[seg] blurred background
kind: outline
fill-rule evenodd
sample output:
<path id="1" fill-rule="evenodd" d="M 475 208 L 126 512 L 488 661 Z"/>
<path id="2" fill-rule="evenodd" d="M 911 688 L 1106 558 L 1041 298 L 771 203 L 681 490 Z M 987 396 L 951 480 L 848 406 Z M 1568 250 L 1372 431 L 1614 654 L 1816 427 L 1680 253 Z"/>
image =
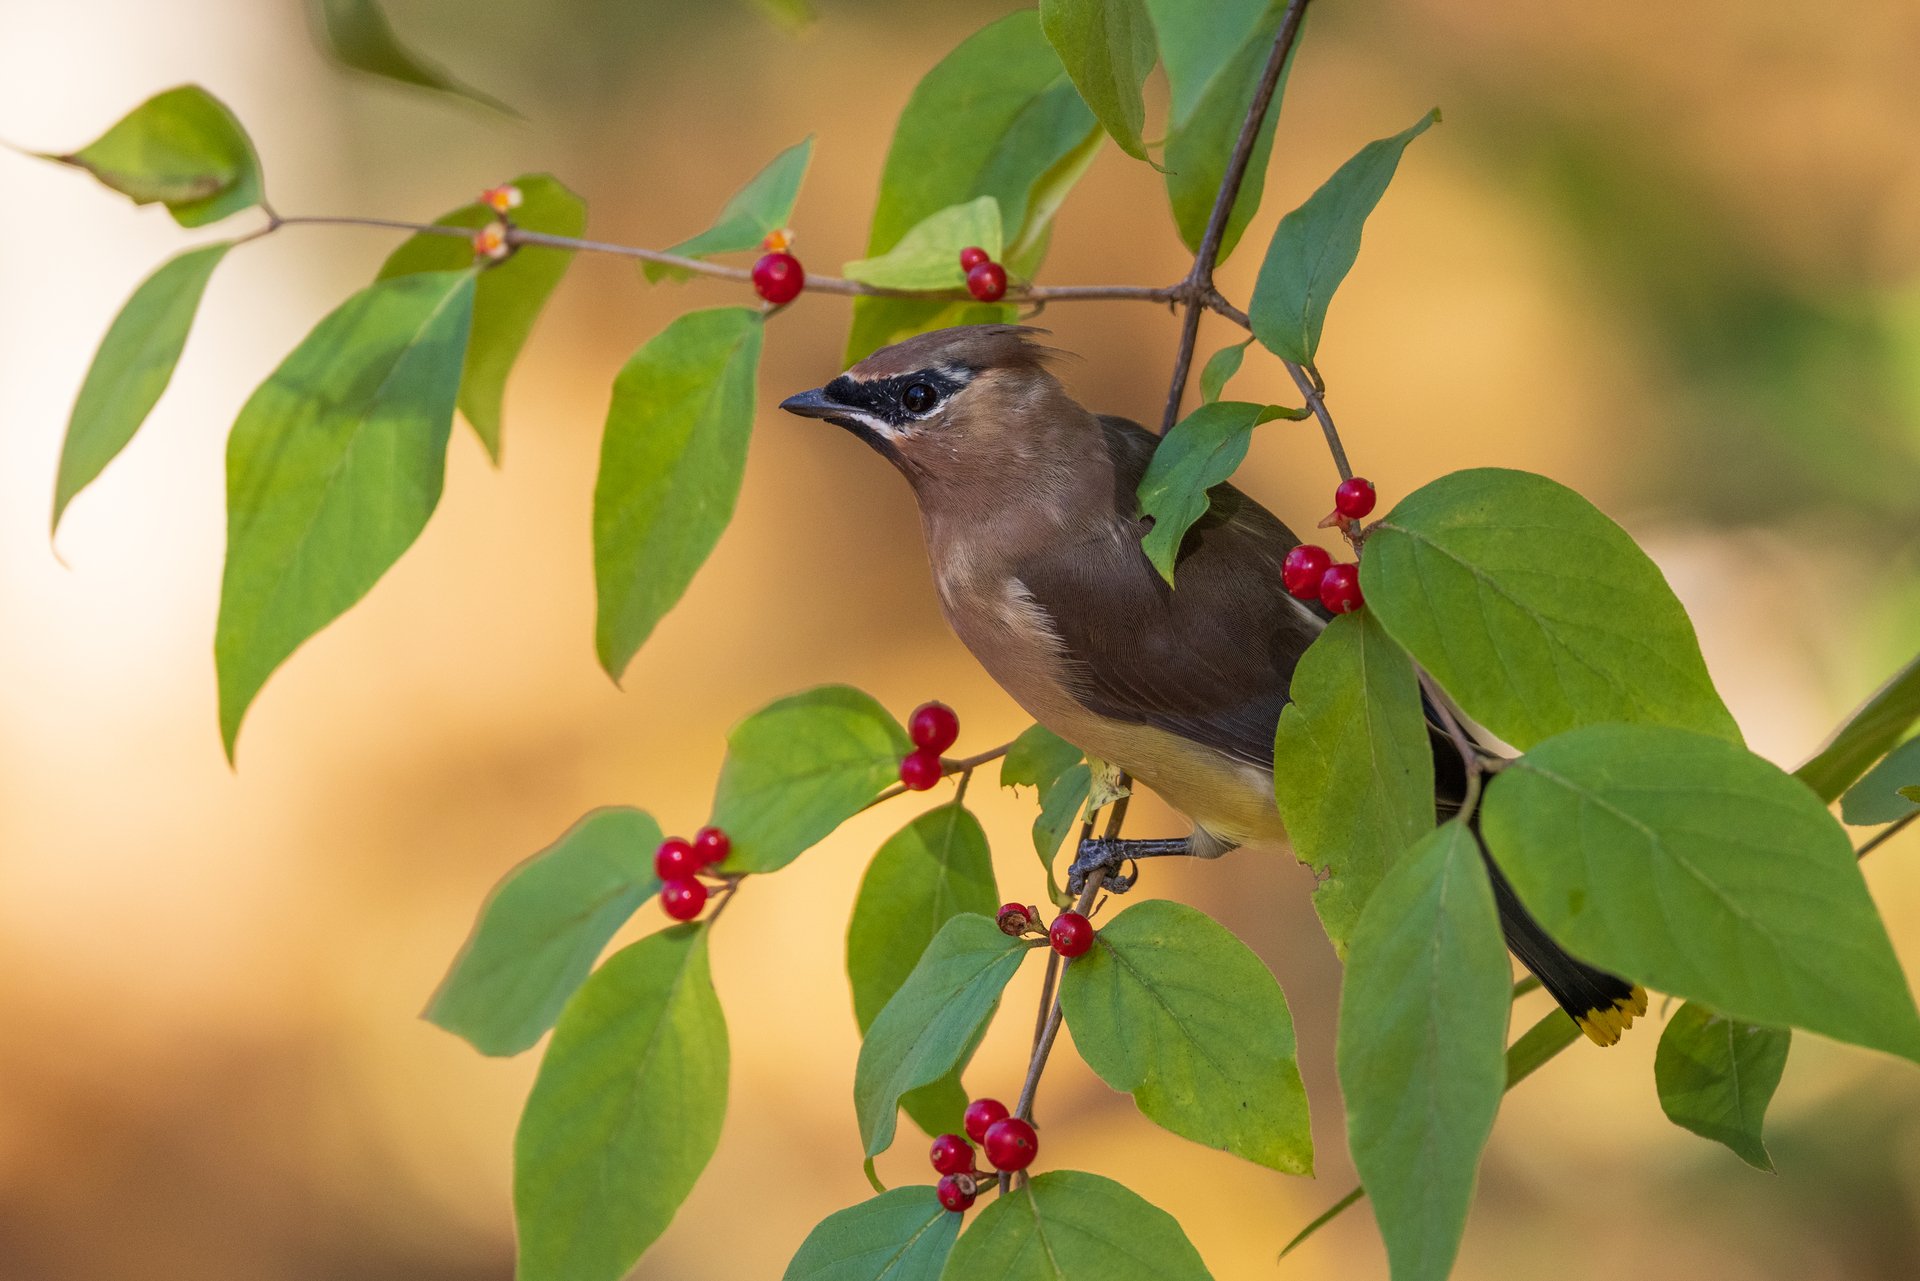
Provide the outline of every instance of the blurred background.
<path id="1" fill-rule="evenodd" d="M 416 1018 L 492 881 L 595 804 L 636 803 L 682 831 L 702 821 L 730 721 L 782 693 L 830 680 L 862 684 L 899 713 L 936 696 L 960 710 L 965 752 L 1000 743 L 1027 723 L 942 626 L 905 485 L 851 436 L 776 414 L 777 399 L 837 372 L 846 300 L 811 296 L 772 323 L 741 513 L 704 573 L 615 690 L 593 662 L 589 500 L 609 380 L 631 351 L 682 309 L 741 297 L 715 282 L 649 289 L 618 260 L 580 260 L 551 303 L 509 390 L 504 468 L 457 430 L 445 499 L 422 540 L 361 606 L 302 650 L 256 703 L 231 772 L 217 736 L 211 645 L 223 546 L 223 436 L 244 396 L 324 311 L 372 276 L 391 233 L 294 228 L 236 254 L 217 274 L 175 383 L 137 441 L 70 510 L 56 554 L 45 537 L 60 434 L 94 345 L 134 283 L 190 237 L 75 173 L 0 152 L 0 1277 L 15 1281 L 109 1278 L 508 1278 L 511 1134 L 538 1055 L 493 1062 Z M 1893 0 L 1855 0 L 1817 22 L 1799 7 L 1714 0 L 1683 6 L 1350 0 L 1315 10 L 1285 106 L 1263 211 L 1221 280 L 1243 302 L 1271 225 L 1359 146 L 1440 104 L 1447 122 L 1412 147 L 1333 309 L 1320 361 L 1354 458 L 1392 499 L 1448 469 L 1492 463 L 1541 470 L 1589 493 L 1651 549 L 1694 614 L 1712 670 L 1756 749 L 1790 768 L 1920 640 L 1920 8 Z M 392 0 L 401 34 L 528 114 L 525 124 L 335 71 L 316 54 L 296 0 L 0 0 L 0 137 L 32 149 L 71 150 L 157 89 L 198 80 L 228 102 L 255 136 L 280 209 L 431 218 L 519 171 L 549 169 L 590 199 L 593 236 L 659 247 L 691 234 L 779 147 L 819 134 L 796 221 L 799 254 L 819 271 L 859 254 L 892 121 L 921 73 L 1010 4 L 980 0 L 819 0 L 820 23 L 793 34 L 740 0 Z M 1773 1178 L 1665 1122 L 1651 1081 L 1659 1011 L 1610 1053 L 1579 1046 L 1512 1094 L 1488 1151 L 1460 1277 L 1909 1278 L 1920 1270 L 1920 1078 L 1911 1067 L 1802 1036 L 1772 1110 Z M 729 1124 L 708 1175 L 637 1277 L 773 1278 L 817 1219 L 866 1195 L 849 1095 L 857 1042 L 841 963 L 845 916 L 866 857 L 934 794 L 872 811 L 739 902 L 719 931 L 714 963 L 734 1048 Z M 1279 1245 L 1350 1186 L 1331 1060 L 1338 973 L 1295 866 L 1244 860 L 1151 872 L 1145 891 L 1194 901 L 1246 935 L 1288 988 L 1318 1124 L 1320 1179 L 1285 1178 L 1162 1134 L 1063 1052 L 1040 1094 L 1050 1165 L 1110 1173 L 1181 1218 L 1217 1277 L 1384 1277 L 1371 1216 L 1358 1209 L 1278 1266 Z M 1156 174 L 1109 147 L 1060 215 L 1046 281 L 1167 283 L 1185 268 Z M 1057 306 L 1046 315 L 1081 400 L 1152 421 L 1164 393 L 1175 323 L 1150 306 Z M 1322 515 L 1334 474 L 1315 435 L 1277 423 L 1261 431 L 1240 481 L 1299 528 Z M 1903 836 L 1866 868 L 1910 970 L 1920 971 L 1920 839 Z M 1028 967 L 968 1079 L 978 1094 L 1017 1090 L 1038 967 Z M 1025 832 L 1032 801 L 975 787 L 1009 896 L 1040 892 Z M 1254 352 L 1234 394 L 1289 400 L 1284 372 Z M 882 1164 L 893 1181 L 924 1177 L 911 1133 Z M 1148 801 L 1130 830 L 1170 835 L 1178 820 Z M 1239 338 L 1210 320 L 1201 353 Z M 658 926 L 650 905 L 622 939 Z"/>

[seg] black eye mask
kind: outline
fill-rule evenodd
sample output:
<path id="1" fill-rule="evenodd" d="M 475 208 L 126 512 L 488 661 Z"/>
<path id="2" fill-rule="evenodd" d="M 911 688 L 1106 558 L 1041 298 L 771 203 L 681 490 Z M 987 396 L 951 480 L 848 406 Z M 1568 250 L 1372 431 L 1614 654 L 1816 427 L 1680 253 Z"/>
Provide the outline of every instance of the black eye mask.
<path id="1" fill-rule="evenodd" d="M 890 378 L 861 381 L 844 374 L 831 381 L 823 390 L 825 397 L 835 403 L 863 411 L 891 425 L 902 426 L 930 412 L 967 383 L 969 377 L 939 368 L 932 368 Z"/>

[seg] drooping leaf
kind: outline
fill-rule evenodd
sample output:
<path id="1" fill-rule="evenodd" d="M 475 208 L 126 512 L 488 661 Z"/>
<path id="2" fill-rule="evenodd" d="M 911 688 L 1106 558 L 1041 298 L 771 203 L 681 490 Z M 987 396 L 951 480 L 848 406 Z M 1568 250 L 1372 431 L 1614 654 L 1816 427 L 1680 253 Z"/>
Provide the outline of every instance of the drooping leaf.
<path id="1" fill-rule="evenodd" d="M 934 212 L 910 229 L 886 254 L 846 263 L 843 272 L 849 278 L 877 286 L 902 289 L 937 289 L 962 287 L 966 274 L 959 265 L 960 250 L 976 245 L 998 260 L 1003 248 L 999 204 L 992 196 L 985 196 Z"/>
<path id="2" fill-rule="evenodd" d="M 89 170 L 103 184 L 140 204 L 162 203 L 181 227 L 201 227 L 257 205 L 261 197 L 261 175 L 252 143 L 234 115 L 223 103 L 196 85 L 183 85 L 153 96 L 120 120 L 94 142 L 75 153 L 45 157 Z"/>
<path id="3" fill-rule="evenodd" d="M 1059 778 L 1068 768 L 1084 759 L 1082 751 L 1041 725 L 1035 724 L 1024 731 L 1012 742 L 1002 762 L 1000 782 L 1003 787 L 1031 786 L 1043 789 Z"/>
<path id="4" fill-rule="evenodd" d="M 746 307 L 724 307 L 684 314 L 638 351 L 617 376 L 602 442 L 593 518 L 597 594 L 596 645 L 602 666 L 616 681 L 662 617 L 678 601 L 730 521 L 742 479 L 753 419 L 753 399 L 764 328 L 760 314 Z"/>
<path id="5" fill-rule="evenodd" d="M 1342 956 L 1368 899 L 1402 853 L 1433 828 L 1435 818 L 1433 758 L 1416 675 L 1407 654 L 1387 636 L 1369 609 L 1334 619 L 1303 655 L 1291 681 L 1292 699 L 1282 711 L 1275 741 L 1275 791 L 1295 854 L 1319 875 L 1313 903 L 1330 940 Z"/>
<path id="6" fill-rule="evenodd" d="M 1036 854 L 1051 876 L 1052 862 L 1067 834 L 1078 821 L 1091 796 L 1092 776 L 1090 764 L 1080 762 L 1070 766 L 1057 778 L 1041 788 L 1041 813 L 1033 820 L 1032 835 Z"/>
<path id="7" fill-rule="evenodd" d="M 215 649 L 223 740 L 230 759 L 244 712 L 270 674 L 306 640 L 358 601 L 415 540 L 438 502 L 444 477 L 445 455 L 471 319 L 475 281 L 472 270 L 409 276 L 369 285 L 328 315 L 251 396 L 234 424 L 227 450 L 228 544 Z"/>
<path id="8" fill-rule="evenodd" d="M 1130 906 L 1098 931 L 1093 948 L 1066 967 L 1059 982 L 1062 1007 L 1076 1047 L 1087 1064 L 1112 1088 L 1132 1094 L 1142 1114 L 1176 1134 L 1283 1172 L 1311 1174 L 1313 1153 L 1307 1098 L 1298 1070 L 1292 1021 L 1285 995 L 1263 962 L 1234 935 L 1199 910 L 1166 899 Z"/>
<path id="9" fill-rule="evenodd" d="M 482 271 L 476 287 L 471 337 L 458 406 L 497 464 L 502 445 L 502 407 L 507 379 L 543 308 L 571 262 L 570 251 L 529 245 L 517 247 L 511 257 Z M 523 199 L 512 215 L 516 225 L 531 231 L 576 238 L 585 231 L 586 209 L 583 200 L 548 174 L 529 174 L 513 180 Z M 421 272 L 455 269 L 471 264 L 475 256 L 467 239 L 421 232 L 403 243 L 381 267 L 381 280 Z M 488 206 L 475 202 L 437 220 L 438 225 L 479 229 L 498 216 Z"/>
<path id="10" fill-rule="evenodd" d="M 1483 830 L 1495 857 L 1545 929 L 1581 959 L 1749 1022 L 1797 1028 L 1920 1060 L 1920 1017 L 1843 830 L 1808 789 L 1759 757 L 1721 739 L 1660 726 L 1597 724 L 1543 742 L 1495 777 L 1482 804 Z"/>
<path id="11" fill-rule="evenodd" d="M 860 1050 L 853 1094 L 865 1153 L 870 1159 L 892 1145 L 900 1096 L 947 1076 L 970 1049 L 1030 946 L 1001 932 L 991 917 L 963 913 L 946 921 L 903 984 L 873 1020 Z"/>
<path id="12" fill-rule="evenodd" d="M 1791 1032 L 1728 1019 L 1692 1001 L 1683 1004 L 1668 1022 L 1659 1042 L 1655 1064 L 1655 1078 L 1662 1108 L 1675 1124 L 1723 1144 L 1754 1168 L 1770 1171 L 1774 1168 L 1764 1144 L 1762 1131 L 1767 1107 L 1782 1076 L 1791 1043 Z"/>
<path id="13" fill-rule="evenodd" d="M 1157 446 L 1136 492 L 1142 513 L 1155 522 L 1141 542 L 1144 550 L 1164 580 L 1173 585 L 1178 551 L 1187 532 L 1209 509 L 1208 490 L 1228 480 L 1247 454 L 1253 427 L 1276 418 L 1296 416 L 1286 408 L 1234 401 L 1215 401 L 1200 405 L 1172 428 Z"/>
<path id="14" fill-rule="evenodd" d="M 1219 401 L 1227 382 L 1240 370 L 1247 348 L 1254 342 L 1251 338 L 1239 343 L 1223 347 L 1212 355 L 1203 367 L 1200 378 L 1201 400 L 1203 404 Z"/>
<path id="15" fill-rule="evenodd" d="M 1437 108 L 1403 132 L 1368 144 L 1342 166 L 1305 203 L 1282 218 L 1269 245 L 1248 311 L 1254 334 L 1267 349 L 1300 365 L 1312 364 L 1319 343 L 1330 299 L 1357 259 L 1364 224 L 1390 183 L 1406 145 L 1440 119 Z"/>
<path id="16" fill-rule="evenodd" d="M 931 1184 L 896 1188 L 828 1217 L 812 1230 L 788 1266 L 781 1281 L 937 1281 L 958 1235 L 962 1217 L 941 1207 Z"/>
<path id="17" fill-rule="evenodd" d="M 705 258 L 718 254 L 756 250 L 769 233 L 787 227 L 813 150 L 812 136 L 782 151 L 730 198 L 708 230 L 670 247 L 668 251 L 685 257 Z M 690 272 L 662 264 L 646 262 L 641 267 L 647 280 L 656 283 L 664 279 L 687 279 Z"/>
<path id="18" fill-rule="evenodd" d="M 1125 152 L 1138 159 L 1148 159 L 1141 129 L 1146 121 L 1142 87 L 1156 60 L 1157 49 L 1152 25 L 1142 0 L 1041 0 L 1039 8 L 1043 30 L 1080 94 L 1111 137 Z"/>
<path id="19" fill-rule="evenodd" d="M 716 1149 L 726 1108 L 729 1052 L 725 1020 L 711 982 L 705 926 L 691 923 L 670 928 L 615 953 L 579 989 L 560 1016 L 520 1122 L 515 1142 L 514 1187 L 519 1281 L 618 1281 L 666 1228 Z"/>
<path id="20" fill-rule="evenodd" d="M 1843 795 L 1841 809 L 1844 822 L 1856 826 L 1872 826 L 1894 822 L 1916 812 L 1920 807 L 1901 791 L 1920 782 L 1920 738 L 1914 738 L 1896 748 Z"/>
<path id="21" fill-rule="evenodd" d="M 1811 759 L 1796 770 L 1796 775 L 1828 803 L 1838 798 L 1905 735 L 1920 716 L 1920 657 L 1916 657 L 1886 682 L 1835 733 L 1831 740 Z"/>
<path id="22" fill-rule="evenodd" d="M 1211 1275 L 1176 1219 L 1110 1179 L 1076 1170 L 1049 1170 L 987 1204 L 955 1245 L 942 1275 L 944 1281 L 992 1278 L 996 1281 L 1211 1281 Z"/>
<path id="23" fill-rule="evenodd" d="M 1687 615 L 1658 569 L 1625 532 L 1577 493 L 1542 476 L 1502 468 L 1450 473 L 1407 496 L 1369 531 L 1361 578 L 1369 608 L 1387 629 L 1481 725 L 1522 749 L 1574 726 L 1608 721 L 1673 726 L 1739 740 L 1738 728 L 1712 685 Z"/>
<path id="24" fill-rule="evenodd" d="M 1492 891 L 1473 832 L 1456 819 L 1429 833 L 1389 869 L 1353 931 L 1341 996 L 1337 1058 L 1350 1150 L 1385 1240 L 1394 1281 L 1445 1281 L 1464 1232 L 1479 1160 L 1506 1088 L 1505 1040 L 1510 1004 L 1510 968 Z"/>
<path id="25" fill-rule="evenodd" d="M 652 857 L 661 840 L 660 828 L 648 814 L 629 807 L 608 807 L 591 811 L 548 846 L 503 876 L 483 905 L 469 937 L 427 1006 L 424 1017 L 490 1055 L 513 1055 L 530 1047 L 552 1026 L 564 1005 L 587 977 L 605 945 L 634 911 L 660 888 Z"/>
<path id="26" fill-rule="evenodd" d="M 398 83 L 451 95 L 516 117 L 520 114 L 505 103 L 458 80 L 439 65 L 407 46 L 397 35 L 377 0 L 312 0 L 321 49 L 342 67 Z"/>
<path id="27" fill-rule="evenodd" d="M 67 504 L 128 444 L 170 382 L 210 276 L 230 248 L 232 242 L 218 242 L 184 252 L 169 260 L 141 283 L 116 316 L 101 343 L 79 392 L 64 441 L 57 476 L 51 526 L 56 533 Z"/>
<path id="28" fill-rule="evenodd" d="M 824 686 L 778 700 L 738 723 L 728 734 L 728 753 L 718 781 L 711 822 L 729 834 L 733 846 L 723 871 L 763 873 L 782 868 L 872 801 L 888 785 L 898 780 L 899 761 L 913 749 L 904 728 L 871 697 L 848 686 Z"/>

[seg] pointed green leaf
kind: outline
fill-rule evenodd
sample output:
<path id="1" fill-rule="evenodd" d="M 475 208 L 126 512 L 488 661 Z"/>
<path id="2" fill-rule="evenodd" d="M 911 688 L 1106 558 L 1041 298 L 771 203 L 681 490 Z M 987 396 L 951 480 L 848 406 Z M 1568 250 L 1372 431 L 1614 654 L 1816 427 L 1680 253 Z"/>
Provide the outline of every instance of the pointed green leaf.
<path id="1" fill-rule="evenodd" d="M 769 872 L 784 866 L 862 809 L 898 778 L 899 762 L 913 748 L 903 727 L 870 696 L 847 686 L 824 686 L 779 700 L 739 722 L 729 733 L 727 757 L 718 782 L 711 823 L 730 834 L 733 849 L 723 868 L 726 873 Z"/>
<path id="2" fill-rule="evenodd" d="M 1206 363 L 1202 370 L 1200 378 L 1201 400 L 1203 404 L 1219 401 L 1227 383 L 1240 369 L 1246 351 L 1252 342 L 1251 338 L 1240 343 L 1221 348 Z"/>
<path id="3" fill-rule="evenodd" d="M 1866 773 L 1842 798 L 1841 812 L 1845 823 L 1856 826 L 1873 826 L 1893 822 L 1911 815 L 1920 808 L 1901 791 L 1920 782 L 1920 738 L 1914 738 L 1896 748 L 1877 765 Z"/>
<path id="4" fill-rule="evenodd" d="M 1041 725 L 1035 724 L 1024 731 L 1014 740 L 1002 762 L 1000 782 L 1003 787 L 1032 786 L 1043 789 L 1059 778 L 1068 768 L 1084 759 L 1082 751 Z"/>
<path id="5" fill-rule="evenodd" d="M 1353 934 L 1341 996 L 1337 1057 L 1350 1149 L 1381 1229 L 1395 1281 L 1444 1281 L 1451 1270 L 1467 1220 L 1479 1160 L 1506 1088 L 1505 1041 L 1510 1005 L 1510 968 L 1493 895 L 1476 840 L 1465 824 L 1455 820 L 1430 833 L 1395 863 L 1366 907 Z"/>
<path id="6" fill-rule="evenodd" d="M 1574 726 L 1608 721 L 1676 726 L 1739 741 L 1739 729 L 1715 690 L 1687 615 L 1659 570 L 1628 534 L 1579 494 L 1540 475 L 1502 469 L 1475 469 L 1446 475 L 1407 496 L 1369 531 L 1361 578 L 1370 611 L 1481 725 L 1522 749 Z"/>
<path id="7" fill-rule="evenodd" d="M 730 522 L 740 487 L 753 420 L 754 393 L 764 328 L 760 314 L 746 307 L 724 307 L 682 315 L 631 358 L 614 383 L 595 488 L 593 522 L 597 594 L 596 645 L 602 667 L 617 681 L 658 622 L 680 598 Z"/>
<path id="8" fill-rule="evenodd" d="M 717 1148 L 726 1108 L 729 1052 L 726 1024 L 711 982 L 705 926 L 691 923 L 666 929 L 614 954 L 585 983 L 563 1010 L 523 1113 L 514 1145 L 514 1189 L 519 1281 L 618 1281 L 666 1228 Z"/>
<path id="9" fill-rule="evenodd" d="M 1697 1003 L 1687 1001 L 1667 1023 L 1656 1051 L 1655 1078 L 1662 1108 L 1675 1124 L 1723 1144 L 1756 1169 L 1770 1171 L 1774 1168 L 1763 1141 L 1765 1112 L 1783 1073 L 1791 1043 L 1791 1032 L 1728 1019 Z"/>
<path id="10" fill-rule="evenodd" d="M 553 1024 L 563 1006 L 584 981 L 608 941 L 641 904 L 660 889 L 652 859 L 662 837 L 651 816 L 626 806 L 592 810 L 551 844 L 507 873 L 489 895 L 465 944 L 427 1006 L 424 1017 L 490 1055 L 514 1055 L 532 1046 Z"/>
<path id="11" fill-rule="evenodd" d="M 1053 781 L 1041 787 L 1041 812 L 1032 825 L 1032 836 L 1036 853 L 1043 865 L 1049 868 L 1068 832 L 1081 817 L 1081 813 L 1090 798 L 1092 783 L 1091 768 L 1086 762 L 1079 762 L 1070 766 Z"/>
<path id="12" fill-rule="evenodd" d="M 1370 143 L 1342 166 L 1305 203 L 1282 218 L 1269 245 L 1248 311 L 1254 334 L 1269 350 L 1300 365 L 1313 363 L 1331 297 L 1356 261 L 1365 222 L 1390 183 L 1406 145 L 1440 119 L 1437 108 L 1402 133 Z"/>
<path id="13" fill-rule="evenodd" d="M 782 1281 L 937 1281 L 953 1246 L 963 1217 L 942 1208 L 931 1184 L 897 1188 L 828 1217 L 812 1230 L 784 1272 Z"/>
<path id="14" fill-rule="evenodd" d="M 1234 935 L 1197 909 L 1164 899 L 1130 906 L 1098 931 L 1093 948 L 1066 967 L 1059 982 L 1062 1006 L 1077 1049 L 1089 1066 L 1112 1088 L 1132 1094 L 1142 1114 L 1176 1134 L 1283 1172 L 1311 1174 L 1313 1152 L 1307 1098 L 1298 1072 L 1293 1025 L 1285 995 L 1263 962 Z"/>
<path id="15" fill-rule="evenodd" d="M 1135 159 L 1148 159 L 1141 131 L 1146 121 L 1142 88 L 1156 61 L 1157 50 L 1153 29 L 1142 0 L 1041 0 L 1039 7 L 1043 31 L 1087 105 L 1118 145 Z"/>
<path id="16" fill-rule="evenodd" d="M 1920 716 L 1920 657 L 1916 657 L 1886 682 L 1834 735 L 1824 748 L 1795 773 L 1825 801 L 1837 799 L 1904 736 Z"/>
<path id="17" fill-rule="evenodd" d="M 441 496 L 448 438 L 469 330 L 475 283 L 473 271 L 420 274 L 377 283 L 359 292 L 326 317 L 251 396 L 235 423 L 228 443 L 228 545 L 215 647 L 223 740 L 230 759 L 243 715 L 268 676 L 306 640 L 358 601 L 417 538 Z"/>
<path id="18" fill-rule="evenodd" d="M 1481 808 L 1488 847 L 1545 930 L 1584 960 L 1748 1022 L 1801 1029 L 1920 1060 L 1920 1017 L 1844 831 L 1809 790 L 1754 754 L 1720 739 L 1659 726 L 1599 725 L 1572 731 L 1540 744 L 1495 777 Z"/>
<path id="19" fill-rule="evenodd" d="M 1307 650 L 1292 676 L 1292 700 L 1281 712 L 1275 744 L 1275 795 L 1297 857 L 1318 874 L 1313 903 L 1331 942 L 1343 957 L 1364 906 L 1401 853 L 1433 828 L 1435 819 L 1433 758 L 1416 675 L 1407 654 L 1387 636 L 1369 610 L 1335 618 Z"/>
<path id="20" fill-rule="evenodd" d="M 1079 1171 L 1053 1170 L 1037 1176 L 986 1206 L 959 1240 L 948 1259 L 943 1281 L 992 1278 L 996 1281 L 1211 1281 L 1211 1275 L 1175 1218 L 1110 1179 Z"/>
<path id="21" fill-rule="evenodd" d="M 317 31 L 322 49 L 340 66 L 394 82 L 450 95 L 514 116 L 520 115 L 512 107 L 456 79 L 443 68 L 407 46 L 398 37 L 377 0 L 311 0 L 316 7 Z"/>
<path id="22" fill-rule="evenodd" d="M 1154 521 L 1141 543 L 1152 564 L 1169 584 L 1174 583 L 1176 559 L 1187 531 L 1209 510 L 1209 489 L 1228 480 L 1246 455 L 1255 425 L 1294 414 L 1281 407 L 1234 401 L 1215 401 L 1203 404 L 1178 422 L 1159 443 L 1137 490 L 1141 512 Z"/>
<path id="23" fill-rule="evenodd" d="M 541 311 L 573 259 L 569 251 L 537 246 L 521 246 L 506 260 L 489 267 L 480 274 L 476 290 L 470 347 L 459 395 L 459 407 L 497 464 L 501 456 L 503 401 L 506 381 Z M 531 231 L 576 238 L 585 231 L 586 209 L 582 199 L 548 174 L 528 174 L 513 181 L 522 194 L 522 204 L 512 212 L 515 224 Z M 380 279 L 468 266 L 475 257 L 467 239 L 421 232 L 403 243 L 382 266 Z M 498 216 L 485 204 L 474 203 L 441 217 L 436 225 L 479 229 Z"/>
<path id="24" fill-rule="evenodd" d="M 70 419 L 58 468 L 52 523 L 55 532 L 68 503 L 128 444 L 169 383 L 211 274 L 230 248 L 231 242 L 218 242 L 184 252 L 169 260 L 139 285 L 111 324 L 90 366 Z"/>
<path id="25" fill-rule="evenodd" d="M 999 205 L 993 197 L 986 196 L 934 212 L 910 229 L 887 254 L 846 263 L 843 272 L 849 278 L 880 287 L 904 289 L 941 289 L 963 287 L 966 275 L 958 261 L 962 248 L 977 246 L 998 260 L 1003 250 Z"/>
<path id="26" fill-rule="evenodd" d="M 779 153 L 726 203 L 708 230 L 670 247 L 668 252 L 690 258 L 706 258 L 716 254 L 757 250 L 770 232 L 787 228 L 811 155 L 814 140 L 811 136 Z M 688 279 L 692 273 L 663 264 L 644 262 L 641 268 L 648 282 Z"/>
<path id="27" fill-rule="evenodd" d="M 856 1069 L 854 1095 L 864 1151 L 871 1158 L 892 1145 L 901 1095 L 947 1076 L 970 1049 L 992 1013 L 1002 991 L 1031 947 L 1002 933 L 990 916 L 963 914 L 948 919 L 902 985 L 874 1019 L 863 1042 Z"/>
<path id="28" fill-rule="evenodd" d="M 163 203 L 178 224 L 185 227 L 201 227 L 257 205 L 261 197 L 261 175 L 252 143 L 230 109 L 199 86 L 187 85 L 164 91 L 141 104 L 91 144 L 72 154 L 46 157 L 89 170 L 101 183 L 141 204 Z"/>

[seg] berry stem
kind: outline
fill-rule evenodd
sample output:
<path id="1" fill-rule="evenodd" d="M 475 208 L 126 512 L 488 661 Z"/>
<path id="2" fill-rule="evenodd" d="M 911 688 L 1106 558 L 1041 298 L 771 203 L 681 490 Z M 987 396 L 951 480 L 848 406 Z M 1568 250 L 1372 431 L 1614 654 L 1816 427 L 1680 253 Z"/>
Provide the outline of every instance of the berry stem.
<path id="1" fill-rule="evenodd" d="M 943 776 L 958 773 L 968 776 L 977 767 L 1005 756 L 1013 745 L 1011 741 L 973 756 L 958 759 L 942 758 Z M 896 784 L 880 793 L 863 808 L 862 812 L 910 791 L 904 784 Z"/>

